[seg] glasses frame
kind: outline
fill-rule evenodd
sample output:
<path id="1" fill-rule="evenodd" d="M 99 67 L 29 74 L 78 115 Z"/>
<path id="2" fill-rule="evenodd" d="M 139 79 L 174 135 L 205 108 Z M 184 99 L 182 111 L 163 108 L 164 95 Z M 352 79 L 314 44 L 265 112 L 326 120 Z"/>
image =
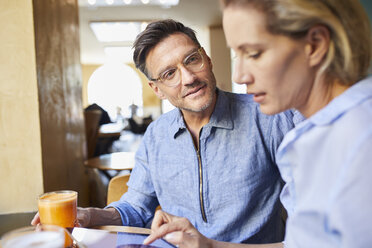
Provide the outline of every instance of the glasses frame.
<path id="1" fill-rule="evenodd" d="M 159 78 L 150 78 L 150 80 L 156 82 L 160 82 L 164 84 L 166 86 L 170 87 L 174 87 L 178 86 L 181 82 L 183 80 L 179 80 L 179 82 L 173 85 L 169 85 L 164 83 L 164 79 L 162 79 L 162 76 L 157 77 Z M 205 65 L 205 61 L 203 53 L 203 47 L 199 47 L 195 52 L 198 52 L 200 55 L 202 59 L 202 64 L 200 67 L 200 71 L 191 71 L 194 72 L 199 72 L 203 70 Z M 190 56 L 194 54 L 194 52 L 188 55 L 182 60 L 181 64 L 188 70 L 187 66 L 184 65 L 184 61 L 186 61 Z M 176 71 L 180 69 L 178 65 Z M 159 74 L 162 75 L 165 71 L 161 73 Z"/>

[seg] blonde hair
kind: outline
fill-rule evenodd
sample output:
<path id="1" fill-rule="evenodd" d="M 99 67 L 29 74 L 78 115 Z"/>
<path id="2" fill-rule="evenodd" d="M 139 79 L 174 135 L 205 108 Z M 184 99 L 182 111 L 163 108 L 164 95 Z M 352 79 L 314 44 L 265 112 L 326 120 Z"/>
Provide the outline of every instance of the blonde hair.
<path id="1" fill-rule="evenodd" d="M 324 25 L 330 32 L 330 44 L 327 54 L 320 70 L 321 74 L 325 73 L 325 76 L 338 80 L 345 85 L 352 85 L 367 75 L 372 53 L 371 30 L 369 20 L 362 6 L 358 0 L 220 0 L 222 8 L 226 8 L 230 6 L 249 6 L 261 11 L 266 15 L 267 25 L 267 30 L 272 33 L 285 35 L 294 39 L 300 38 L 305 36 L 310 28 L 316 25 Z"/>

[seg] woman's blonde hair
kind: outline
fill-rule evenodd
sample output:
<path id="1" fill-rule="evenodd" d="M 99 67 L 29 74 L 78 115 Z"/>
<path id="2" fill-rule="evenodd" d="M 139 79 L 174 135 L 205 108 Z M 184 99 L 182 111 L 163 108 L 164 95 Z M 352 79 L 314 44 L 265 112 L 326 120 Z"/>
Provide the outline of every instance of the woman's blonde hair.
<path id="1" fill-rule="evenodd" d="M 309 29 L 315 25 L 324 25 L 330 32 L 330 43 L 328 52 L 321 68 L 320 73 L 325 73 L 325 76 L 339 80 L 343 85 L 352 85 L 367 75 L 372 53 L 371 34 L 371 30 L 369 20 L 362 6 L 358 0 L 220 0 L 222 8 L 226 8 L 230 6 L 244 6 L 252 7 L 262 12 L 266 15 L 267 25 L 267 30 L 272 33 L 285 35 L 295 39 L 304 37 L 307 33 Z"/>

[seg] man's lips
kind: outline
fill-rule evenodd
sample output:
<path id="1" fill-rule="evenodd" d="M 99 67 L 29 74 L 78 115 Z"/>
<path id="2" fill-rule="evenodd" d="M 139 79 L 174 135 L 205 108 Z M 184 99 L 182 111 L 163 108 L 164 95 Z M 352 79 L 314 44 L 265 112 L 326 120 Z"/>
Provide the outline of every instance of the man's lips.
<path id="1" fill-rule="evenodd" d="M 198 92 L 198 91 L 206 86 L 205 84 L 198 86 L 194 88 L 193 88 L 185 93 L 183 97 L 186 97 L 190 95 Z"/>

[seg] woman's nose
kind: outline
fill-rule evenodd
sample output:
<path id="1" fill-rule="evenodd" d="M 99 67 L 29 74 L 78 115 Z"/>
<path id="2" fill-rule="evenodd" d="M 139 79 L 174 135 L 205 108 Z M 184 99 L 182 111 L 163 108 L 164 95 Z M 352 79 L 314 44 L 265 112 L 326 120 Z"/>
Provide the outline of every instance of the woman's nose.
<path id="1" fill-rule="evenodd" d="M 233 74 L 233 81 L 239 84 L 249 84 L 253 82 L 253 78 L 249 68 L 247 65 L 244 65 L 241 60 L 238 59 L 235 64 L 235 66 Z"/>

